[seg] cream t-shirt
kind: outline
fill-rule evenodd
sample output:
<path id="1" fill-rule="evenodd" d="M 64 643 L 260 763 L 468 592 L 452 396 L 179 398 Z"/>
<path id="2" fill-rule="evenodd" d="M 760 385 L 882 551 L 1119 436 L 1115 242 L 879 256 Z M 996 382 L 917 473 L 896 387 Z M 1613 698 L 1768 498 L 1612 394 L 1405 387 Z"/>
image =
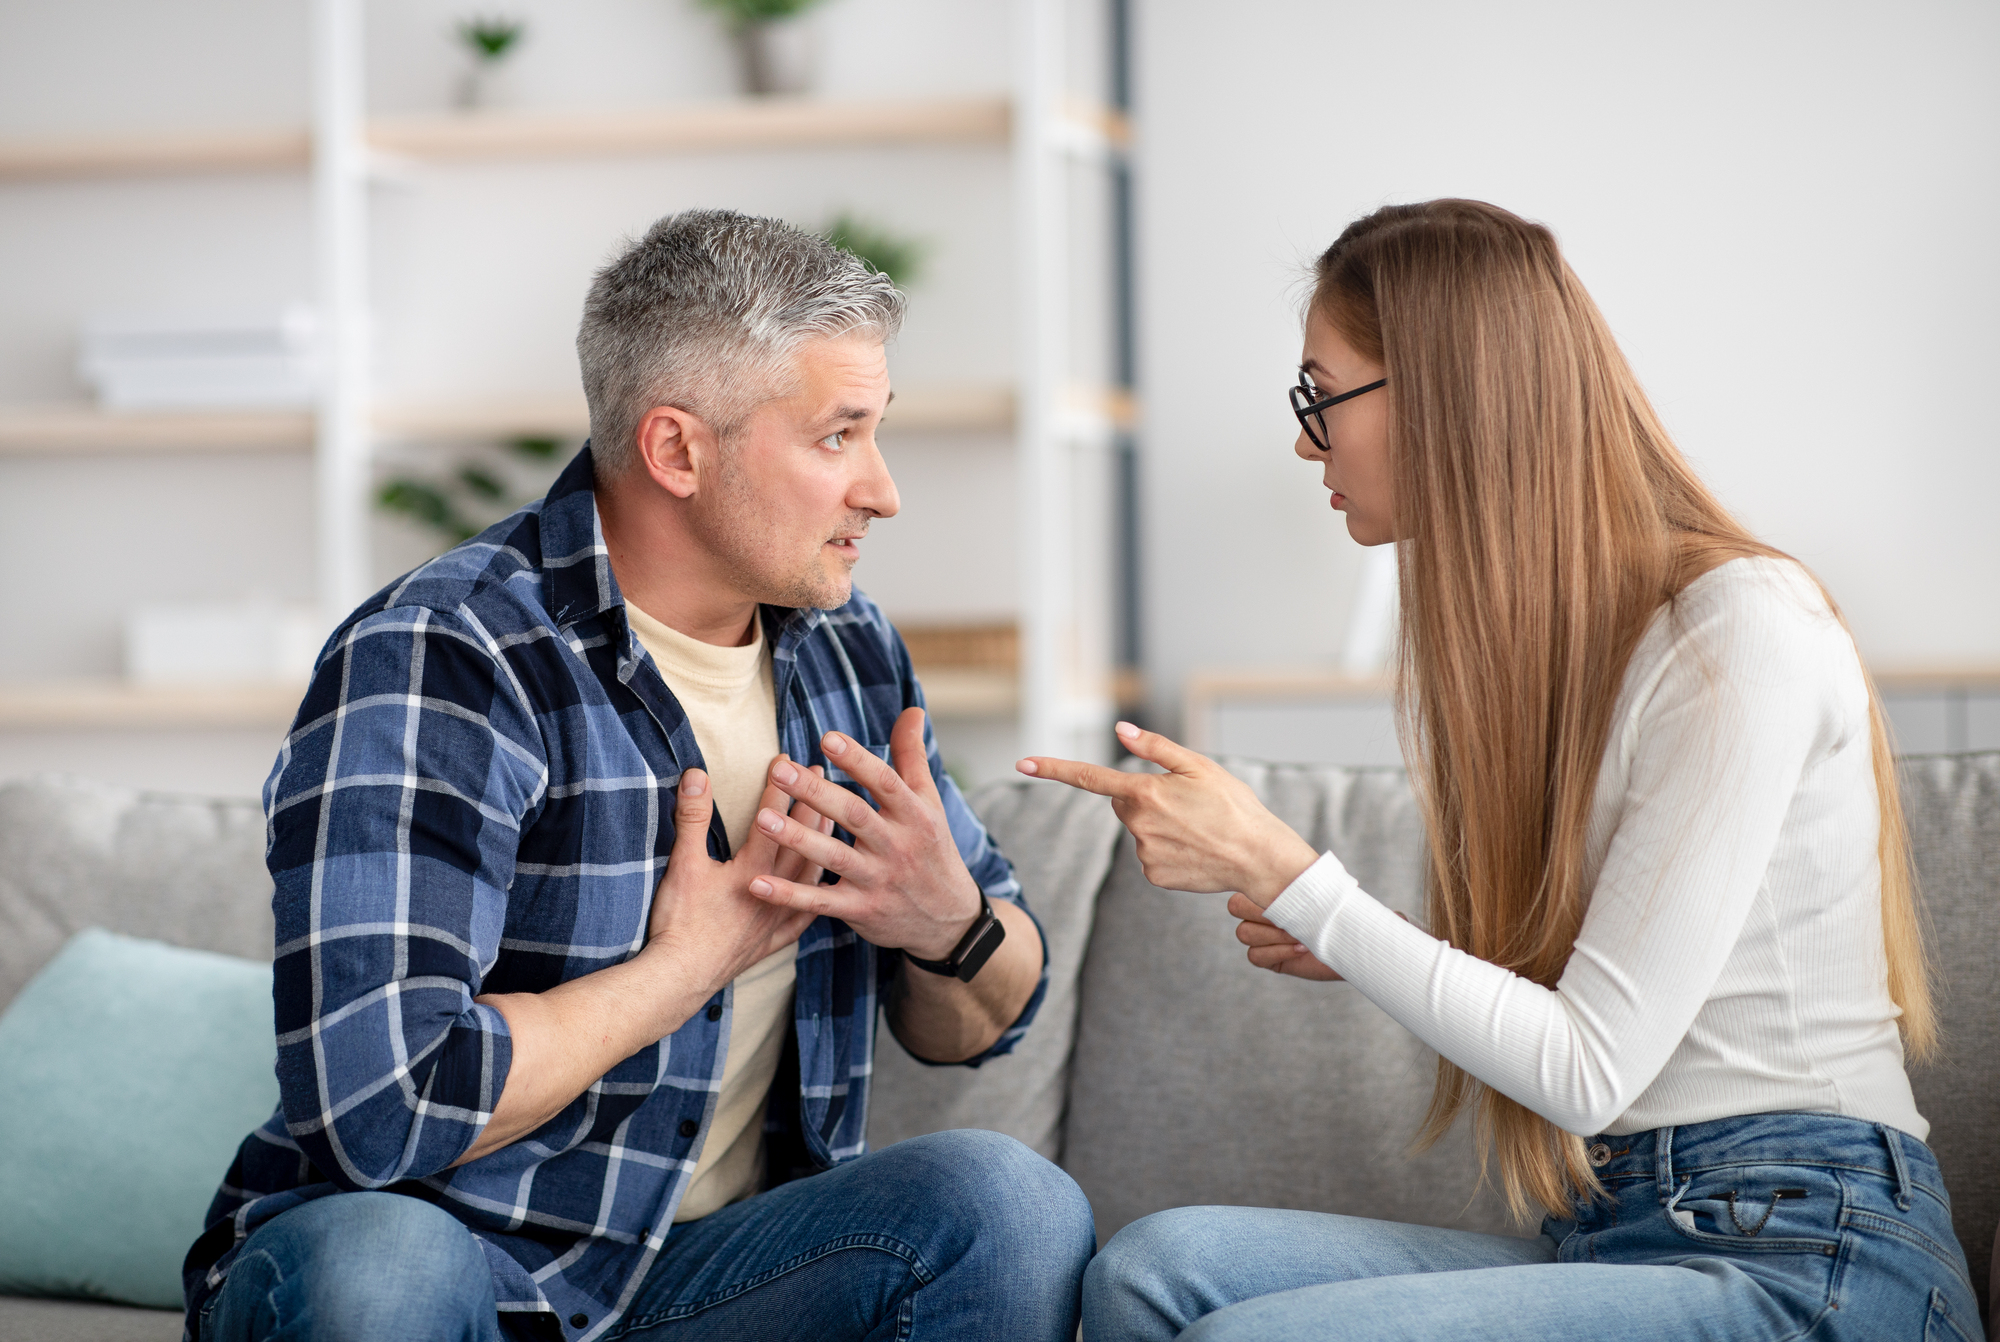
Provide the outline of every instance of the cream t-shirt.
<path id="1" fill-rule="evenodd" d="M 771 759 L 779 752 L 772 662 L 759 619 L 752 643 L 739 647 L 717 647 L 676 631 L 628 602 L 627 612 L 632 628 L 689 718 L 732 853 L 747 839 L 764 789 Z M 763 1120 L 767 1099 L 781 1059 L 795 983 L 796 945 L 789 945 L 738 975 L 725 999 L 724 1036 L 727 1049 L 718 1099 L 689 1188 L 673 1217 L 676 1223 L 697 1219 L 759 1191 L 763 1162 Z"/>

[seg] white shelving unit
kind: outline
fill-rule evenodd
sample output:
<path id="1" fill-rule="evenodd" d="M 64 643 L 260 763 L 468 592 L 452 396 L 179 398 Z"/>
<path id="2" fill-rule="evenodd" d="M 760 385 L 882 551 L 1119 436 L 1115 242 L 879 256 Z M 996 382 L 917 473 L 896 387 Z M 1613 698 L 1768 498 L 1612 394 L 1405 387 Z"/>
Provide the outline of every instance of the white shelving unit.
<path id="1" fill-rule="evenodd" d="M 370 387 L 370 186 L 390 180 L 421 191 L 428 165 L 876 147 L 1007 147 L 1013 201 L 1016 371 L 1012 382 L 898 386 L 895 428 L 908 433 L 1011 433 L 1016 444 L 1018 479 L 1018 669 L 997 665 L 926 670 L 927 691 L 939 713 L 1018 717 L 1020 749 L 1097 757 L 1108 751 L 1112 707 L 1109 447 L 1136 415 L 1129 393 L 1078 383 L 1071 359 L 1071 175 L 1111 163 L 1130 135 L 1122 116 L 1069 96 L 1064 75 L 1065 0 L 1009 0 L 1015 41 L 1008 95 L 859 100 L 751 99 L 615 112 L 522 111 L 368 117 L 363 62 L 363 0 L 311 0 L 312 120 L 310 126 L 0 142 L 0 183 L 248 172 L 307 172 L 311 187 L 314 280 L 329 361 L 318 405 L 309 413 L 112 413 L 81 405 L 0 407 L 0 455 L 177 451 L 311 452 L 314 466 L 317 596 L 330 617 L 347 611 L 370 591 L 370 488 L 379 442 L 474 441 L 530 434 L 579 437 L 588 425 L 582 397 L 380 404 Z M 170 691 L 82 681 L 0 685 L 0 727 L 262 725 L 296 686 Z"/>

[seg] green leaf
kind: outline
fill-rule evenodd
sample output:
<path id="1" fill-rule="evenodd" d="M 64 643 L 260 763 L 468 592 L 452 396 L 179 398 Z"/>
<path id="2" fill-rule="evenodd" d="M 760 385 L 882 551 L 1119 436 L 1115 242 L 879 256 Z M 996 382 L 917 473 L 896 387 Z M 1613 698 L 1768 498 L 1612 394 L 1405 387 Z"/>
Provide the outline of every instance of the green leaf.
<path id="1" fill-rule="evenodd" d="M 480 16 L 457 23 L 457 33 L 460 40 L 481 62 L 498 62 L 515 45 L 525 32 L 525 22 L 498 16 L 486 17 Z"/>
<path id="2" fill-rule="evenodd" d="M 720 15 L 734 27 L 741 27 L 793 17 L 814 7 L 820 0 L 696 0 L 700 6 Z"/>
<path id="3" fill-rule="evenodd" d="M 457 478 L 469 492 L 490 502 L 502 502 L 508 498 L 510 492 L 505 482 L 486 468 L 475 464 L 465 464 L 457 471 Z"/>
<path id="4" fill-rule="evenodd" d="M 563 444 L 559 438 L 542 436 L 524 436 L 509 440 L 506 445 L 515 453 L 534 460 L 547 461 L 554 459 L 561 450 Z"/>
<path id="5" fill-rule="evenodd" d="M 921 239 L 894 234 L 883 226 L 847 213 L 841 213 L 821 234 L 834 246 L 856 257 L 872 270 L 885 276 L 900 288 L 914 282 L 921 271 L 929 248 Z"/>

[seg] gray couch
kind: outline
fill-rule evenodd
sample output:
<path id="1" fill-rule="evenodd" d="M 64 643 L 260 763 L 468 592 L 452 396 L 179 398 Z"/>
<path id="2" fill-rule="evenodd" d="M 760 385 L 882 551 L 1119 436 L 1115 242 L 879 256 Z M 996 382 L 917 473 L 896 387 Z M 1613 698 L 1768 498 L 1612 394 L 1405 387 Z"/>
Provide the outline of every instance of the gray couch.
<path id="1" fill-rule="evenodd" d="M 941 1127 L 986 1126 L 1009 1132 L 1065 1165 L 1092 1199 L 1101 1238 L 1154 1209 L 1213 1202 L 1320 1209 L 1490 1230 L 1512 1230 L 1492 1191 L 1482 1190 L 1463 1131 L 1423 1156 L 1406 1151 L 1430 1088 L 1432 1056 L 1349 987 L 1279 979 L 1246 966 L 1219 898 L 1160 891 L 1147 884 L 1104 802 L 1050 784 L 996 784 L 973 799 L 1011 857 L 1049 934 L 1054 981 L 1040 1021 L 1016 1054 L 977 1070 L 921 1068 L 883 1036 L 869 1132 L 877 1146 Z M 270 937 L 260 818 L 253 803 L 145 795 L 69 780 L 0 786 L 0 1008 L 75 930 L 91 925 L 198 947 L 269 957 Z M 1937 948 L 1948 1043 L 1944 1059 L 1913 1074 L 1955 1201 L 1956 1224 L 1984 1300 L 2000 1208 L 2000 782 L 2000 754 L 1906 759 L 1901 774 Z M 1402 773 L 1235 763 L 1231 765 L 1314 844 L 1336 850 L 1370 891 L 1413 916 L 1418 912 L 1423 835 Z M 131 1340 L 178 1337 L 177 1314 L 82 1303 L 0 1298 L 0 1338 Z"/>

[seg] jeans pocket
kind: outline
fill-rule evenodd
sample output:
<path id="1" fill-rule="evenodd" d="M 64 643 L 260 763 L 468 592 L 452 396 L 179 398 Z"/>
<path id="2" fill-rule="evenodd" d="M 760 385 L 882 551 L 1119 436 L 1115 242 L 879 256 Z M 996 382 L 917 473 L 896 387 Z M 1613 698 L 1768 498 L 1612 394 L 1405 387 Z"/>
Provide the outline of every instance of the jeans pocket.
<path id="1" fill-rule="evenodd" d="M 1932 1288 L 1924 1342 L 1983 1342 L 1983 1337 L 1973 1335 L 1979 1332 L 1976 1319 L 1967 1321 L 1973 1325 L 1974 1333 L 1969 1333 L 1961 1327 L 1950 1309 L 1948 1297 L 1941 1289 Z"/>
<path id="2" fill-rule="evenodd" d="M 1744 1165 L 1695 1172 L 1666 1206 L 1667 1219 L 1681 1236 L 1697 1243 L 1740 1253 L 1806 1252 L 1832 1256 L 1838 1252 L 1843 1194 L 1838 1178 L 1824 1168 L 1793 1165 Z"/>

